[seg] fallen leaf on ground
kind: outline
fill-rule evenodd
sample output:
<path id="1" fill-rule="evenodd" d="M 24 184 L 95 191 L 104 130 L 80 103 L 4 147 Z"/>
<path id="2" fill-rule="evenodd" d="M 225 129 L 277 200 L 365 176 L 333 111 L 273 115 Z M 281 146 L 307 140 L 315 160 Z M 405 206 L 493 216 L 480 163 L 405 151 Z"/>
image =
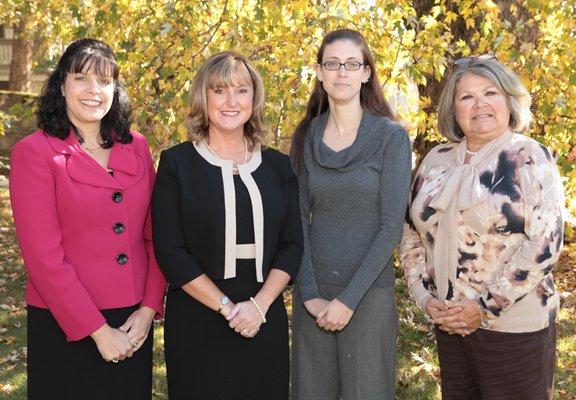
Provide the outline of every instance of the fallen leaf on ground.
<path id="1" fill-rule="evenodd" d="M 4 385 L 0 384 L 0 392 L 5 394 L 9 394 L 13 391 L 13 387 L 9 384 Z"/>

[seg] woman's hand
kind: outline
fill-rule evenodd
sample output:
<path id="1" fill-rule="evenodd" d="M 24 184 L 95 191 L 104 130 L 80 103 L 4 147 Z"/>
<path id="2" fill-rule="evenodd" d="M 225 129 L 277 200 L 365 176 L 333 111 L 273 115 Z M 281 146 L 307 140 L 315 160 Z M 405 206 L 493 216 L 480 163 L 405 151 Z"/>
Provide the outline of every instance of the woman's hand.
<path id="1" fill-rule="evenodd" d="M 323 329 L 331 331 L 339 331 L 345 328 L 355 312 L 337 299 L 333 299 L 326 307 L 319 312 L 316 319 L 316 323 Z"/>
<path id="2" fill-rule="evenodd" d="M 131 314 L 123 325 L 118 328 L 121 331 L 127 334 L 133 349 L 133 352 L 137 351 L 142 345 L 146 339 L 154 318 L 156 311 L 146 306 L 142 306 Z"/>
<path id="3" fill-rule="evenodd" d="M 304 302 L 304 306 L 308 312 L 309 313 L 315 318 L 317 318 L 318 314 L 324 309 L 327 307 L 330 302 L 328 300 L 321 298 L 314 298 Z"/>
<path id="4" fill-rule="evenodd" d="M 442 316 L 434 319 L 433 322 L 440 325 L 440 329 L 452 334 L 455 333 L 463 336 L 467 336 L 476 330 L 482 324 L 482 319 L 477 301 L 467 299 L 459 301 L 445 301 L 446 306 L 453 308 L 460 307 L 461 311 L 454 315 Z"/>
<path id="5" fill-rule="evenodd" d="M 94 340 L 101 355 L 108 362 L 112 361 L 117 362 L 132 357 L 133 353 L 132 345 L 126 333 L 111 327 L 107 324 L 104 325 L 91 334 L 92 339 Z"/>
<path id="6" fill-rule="evenodd" d="M 224 305 L 220 311 L 220 313 L 224 318 L 228 319 L 228 317 L 232 311 L 234 309 L 235 305 L 232 301 L 228 301 L 228 303 Z"/>
<path id="7" fill-rule="evenodd" d="M 448 316 L 454 315 L 461 311 L 463 307 L 456 307 L 450 308 L 446 303 L 435 298 L 431 298 L 426 302 L 425 307 L 426 311 L 432 320 L 443 317 Z"/>
<path id="8" fill-rule="evenodd" d="M 250 301 L 244 301 L 236 304 L 226 318 L 229 322 L 229 326 L 238 333 L 247 338 L 252 338 L 257 334 L 263 321 L 262 316 L 254 304 Z M 261 304 L 259 304 L 263 312 L 265 316 L 268 310 L 268 306 Z"/>

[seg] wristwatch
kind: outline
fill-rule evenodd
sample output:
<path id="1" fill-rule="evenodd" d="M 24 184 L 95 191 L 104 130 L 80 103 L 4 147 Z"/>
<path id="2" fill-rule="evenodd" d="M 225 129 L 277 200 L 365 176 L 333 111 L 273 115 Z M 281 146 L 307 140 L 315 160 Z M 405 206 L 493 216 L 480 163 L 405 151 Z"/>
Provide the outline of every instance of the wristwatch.
<path id="1" fill-rule="evenodd" d="M 217 311 L 218 313 L 222 313 L 221 312 L 225 305 L 229 302 L 229 298 L 226 295 L 222 295 L 220 299 L 220 305 Z"/>

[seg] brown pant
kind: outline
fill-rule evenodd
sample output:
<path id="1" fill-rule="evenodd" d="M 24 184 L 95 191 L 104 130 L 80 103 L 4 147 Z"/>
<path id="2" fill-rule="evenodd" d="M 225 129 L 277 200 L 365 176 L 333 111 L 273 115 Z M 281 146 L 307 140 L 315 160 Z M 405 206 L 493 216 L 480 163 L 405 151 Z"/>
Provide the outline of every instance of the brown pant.
<path id="1" fill-rule="evenodd" d="M 436 327 L 436 336 L 441 372 L 442 400 L 551 400 L 555 363 L 556 329 L 554 322 L 549 327 L 539 331 L 523 333 L 507 333 L 479 329 L 468 336 L 450 335 Z"/>

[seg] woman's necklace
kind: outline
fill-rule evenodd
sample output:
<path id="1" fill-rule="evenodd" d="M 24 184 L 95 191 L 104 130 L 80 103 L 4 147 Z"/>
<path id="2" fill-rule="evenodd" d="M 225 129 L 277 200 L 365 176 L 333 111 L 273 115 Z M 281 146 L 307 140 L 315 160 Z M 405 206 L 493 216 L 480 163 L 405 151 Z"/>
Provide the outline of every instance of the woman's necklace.
<path id="1" fill-rule="evenodd" d="M 466 154 L 472 156 L 476 155 L 479 152 L 477 151 L 471 151 L 467 149 L 466 150 Z"/>
<path id="2" fill-rule="evenodd" d="M 82 148 L 87 151 L 91 154 L 94 154 L 94 152 L 102 148 L 104 143 L 98 143 L 98 145 L 93 147 L 88 146 L 81 132 L 80 133 L 79 129 L 76 135 L 78 140 L 79 141 Z M 98 134 L 98 139 L 100 139 L 102 135 Z"/>
<path id="3" fill-rule="evenodd" d="M 103 144 L 97 144 L 99 145 L 94 147 L 90 147 L 84 142 L 82 142 L 81 145 L 83 149 L 88 151 L 90 154 L 94 154 L 95 151 L 101 149 Z"/>
<path id="4" fill-rule="evenodd" d="M 247 162 L 248 154 L 248 145 L 247 141 L 245 137 L 244 138 L 243 136 L 245 148 L 243 165 Z M 204 138 L 202 138 L 202 140 L 208 149 L 215 157 L 220 158 L 211 148 L 208 144 Z M 234 173 L 238 173 L 239 172 L 238 165 L 233 164 L 233 168 L 232 169 Z"/>

